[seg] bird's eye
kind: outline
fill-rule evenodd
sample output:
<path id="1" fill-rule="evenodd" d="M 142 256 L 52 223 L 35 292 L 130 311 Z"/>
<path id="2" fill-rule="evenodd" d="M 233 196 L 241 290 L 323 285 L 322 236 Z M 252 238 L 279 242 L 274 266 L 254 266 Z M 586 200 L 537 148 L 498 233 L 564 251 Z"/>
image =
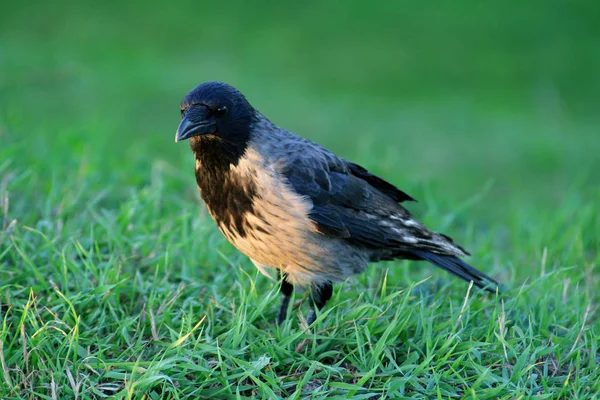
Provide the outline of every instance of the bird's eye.
<path id="1" fill-rule="evenodd" d="M 221 116 L 227 114 L 228 110 L 228 107 L 226 106 L 220 106 L 216 111 L 217 115 Z"/>

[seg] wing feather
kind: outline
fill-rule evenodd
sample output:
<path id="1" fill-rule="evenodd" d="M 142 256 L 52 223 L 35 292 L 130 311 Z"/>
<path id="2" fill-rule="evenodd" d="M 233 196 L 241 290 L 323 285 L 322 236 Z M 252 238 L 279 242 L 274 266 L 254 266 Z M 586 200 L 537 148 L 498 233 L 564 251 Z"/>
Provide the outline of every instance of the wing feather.
<path id="1" fill-rule="evenodd" d="M 413 237 L 419 234 L 419 228 L 425 228 L 414 221 L 408 226 L 401 223 L 406 220 L 412 220 L 409 212 L 397 202 L 413 200 L 413 198 L 391 184 L 371 174 L 361 166 L 346 161 L 337 157 L 327 150 L 310 142 L 305 142 L 306 150 L 287 156 L 287 162 L 278 164 L 278 171 L 285 176 L 296 192 L 309 199 L 314 204 L 308 216 L 315 225 L 317 231 L 325 235 L 346 239 L 361 245 L 378 248 L 400 248 L 406 243 L 414 243 Z M 430 235 L 429 231 L 425 230 L 425 236 Z"/>

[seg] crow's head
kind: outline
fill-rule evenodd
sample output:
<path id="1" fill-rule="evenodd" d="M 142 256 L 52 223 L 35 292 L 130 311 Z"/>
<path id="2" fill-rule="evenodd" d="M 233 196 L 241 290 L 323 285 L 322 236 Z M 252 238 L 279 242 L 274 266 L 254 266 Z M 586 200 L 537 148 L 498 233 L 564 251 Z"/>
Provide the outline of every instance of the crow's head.
<path id="1" fill-rule="evenodd" d="M 176 133 L 175 142 L 192 138 L 199 140 L 204 137 L 213 139 L 222 140 L 232 143 L 238 143 L 245 142 L 248 138 L 251 123 L 256 112 L 241 93 L 232 86 L 219 82 L 205 82 L 192 90 L 184 97 L 181 103 L 181 113 L 182 119 Z"/>

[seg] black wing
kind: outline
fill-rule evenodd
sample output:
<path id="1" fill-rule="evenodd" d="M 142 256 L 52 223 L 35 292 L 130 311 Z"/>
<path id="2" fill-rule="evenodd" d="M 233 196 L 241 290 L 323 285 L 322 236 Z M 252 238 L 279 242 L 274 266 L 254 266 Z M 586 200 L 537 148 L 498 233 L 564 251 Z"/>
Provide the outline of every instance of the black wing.
<path id="1" fill-rule="evenodd" d="M 496 281 L 458 258 L 469 254 L 466 250 L 456 244 L 448 236 L 430 231 L 422 224 L 412 218 L 409 212 L 398 203 L 414 199 L 388 182 L 370 173 L 361 166 L 338 158 L 326 150 L 311 143 L 307 145 L 301 156 L 289 158 L 294 161 L 286 163 L 280 172 L 288 179 L 295 191 L 311 200 L 313 205 L 308 217 L 314 222 L 317 231 L 323 234 L 343 239 L 359 245 L 377 250 L 374 260 L 400 258 L 426 260 L 467 281 L 472 281 L 477 286 L 493 292 L 498 285 Z"/>
<path id="2" fill-rule="evenodd" d="M 413 219 L 409 212 L 398 203 L 414 199 L 390 183 L 370 173 L 363 167 L 339 158 L 319 146 L 310 143 L 304 152 L 294 154 L 278 171 L 285 176 L 296 192 L 310 199 L 313 205 L 308 217 L 314 222 L 317 231 L 323 234 L 349 240 L 364 246 L 379 248 L 403 248 L 408 243 L 414 243 L 416 236 L 427 240 L 434 235 Z"/>
<path id="3" fill-rule="evenodd" d="M 353 175 L 362 179 L 372 186 L 388 196 L 392 199 L 397 202 L 412 201 L 416 201 L 413 197 L 407 194 L 392 184 L 370 173 L 363 167 L 357 164 L 344 160 L 345 163 L 349 170 Z"/>

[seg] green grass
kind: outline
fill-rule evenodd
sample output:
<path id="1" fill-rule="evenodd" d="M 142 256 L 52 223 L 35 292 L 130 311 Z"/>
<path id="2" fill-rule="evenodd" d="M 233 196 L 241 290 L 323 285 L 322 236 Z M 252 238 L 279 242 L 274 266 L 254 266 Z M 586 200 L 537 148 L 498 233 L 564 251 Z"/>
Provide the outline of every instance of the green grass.
<path id="1" fill-rule="evenodd" d="M 362 2 L 312 2 L 293 5 L 179 2 L 170 6 L 147 3 L 103 4 L 11 3 L 0 16 L 0 398 L 302 398 L 564 398 L 597 398 L 600 391 L 600 326 L 598 315 L 600 244 L 600 138 L 597 111 L 600 107 L 600 23 L 594 2 L 583 1 L 477 4 L 464 1 L 426 4 L 396 2 L 377 8 Z M 319 142 L 392 181 L 421 201 L 408 207 L 429 226 L 451 235 L 474 254 L 468 261 L 506 284 L 505 297 L 487 296 L 425 263 L 396 262 L 373 265 L 366 273 L 338 286 L 313 330 L 300 327 L 298 313 L 307 316 L 307 303 L 302 304 L 279 330 L 272 325 L 278 306 L 277 286 L 262 275 L 220 235 L 200 201 L 194 182 L 192 157 L 187 146 L 173 143 L 180 97 L 197 84 L 213 78 L 236 84 L 255 106 L 280 125 Z"/>

